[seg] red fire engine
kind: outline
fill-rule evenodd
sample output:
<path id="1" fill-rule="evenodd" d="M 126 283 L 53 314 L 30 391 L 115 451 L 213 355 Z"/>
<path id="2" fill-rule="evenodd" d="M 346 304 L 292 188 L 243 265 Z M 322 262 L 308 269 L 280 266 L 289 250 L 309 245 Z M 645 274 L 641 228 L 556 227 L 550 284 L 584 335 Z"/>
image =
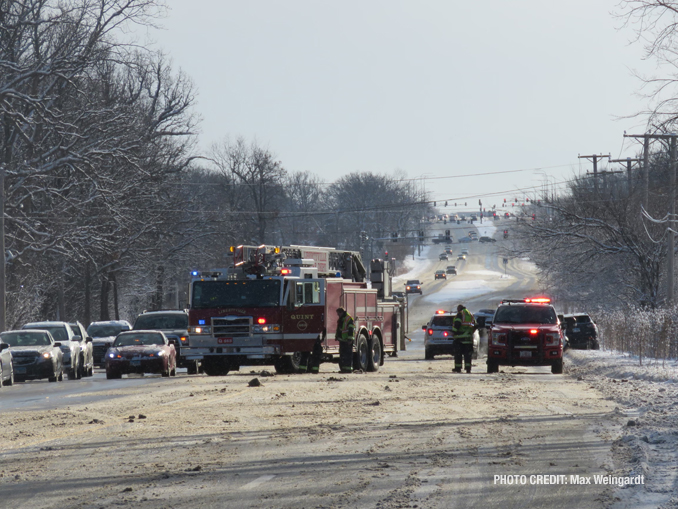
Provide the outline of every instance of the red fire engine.
<path id="1" fill-rule="evenodd" d="M 404 304 L 402 300 L 391 296 L 391 284 L 387 261 L 376 259 L 371 261 L 369 279 L 359 253 L 324 247 L 258 245 L 231 247 L 233 262 L 229 267 L 205 272 L 193 271 L 189 294 L 189 346 L 181 349 L 187 359 L 202 359 L 203 370 L 209 375 L 225 375 L 243 365 L 272 364 L 280 374 L 298 372 L 302 356 L 312 351 L 317 339 L 322 340 L 322 362 L 338 362 L 339 343 L 334 337 L 337 324 L 336 308 L 344 307 L 355 320 L 355 341 L 354 368 L 366 371 L 377 371 L 384 361 L 384 354 L 395 356 L 399 348 L 404 350 Z"/>

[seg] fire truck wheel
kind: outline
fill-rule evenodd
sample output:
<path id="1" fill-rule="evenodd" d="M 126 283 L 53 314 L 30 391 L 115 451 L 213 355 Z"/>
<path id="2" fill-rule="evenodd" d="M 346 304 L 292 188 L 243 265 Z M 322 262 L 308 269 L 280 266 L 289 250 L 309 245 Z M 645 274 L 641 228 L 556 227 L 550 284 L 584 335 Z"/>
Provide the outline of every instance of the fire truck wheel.
<path id="1" fill-rule="evenodd" d="M 368 370 L 369 359 L 370 355 L 369 347 L 367 338 L 362 334 L 361 334 L 356 341 L 356 350 L 354 354 L 354 370 L 361 370 L 364 372 Z"/>
<path id="2" fill-rule="evenodd" d="M 368 371 L 373 372 L 377 372 L 382 362 L 382 356 L 383 354 L 380 341 L 377 336 L 373 336 L 368 342 L 369 350 L 368 367 Z"/>
<path id="3" fill-rule="evenodd" d="M 205 358 L 203 361 L 203 368 L 205 373 L 209 376 L 226 376 L 229 371 L 228 365 L 224 359 L 215 359 Z"/>
<path id="4" fill-rule="evenodd" d="M 559 359 L 553 363 L 552 366 L 552 374 L 562 374 L 563 372 L 563 359 Z"/>
<path id="5" fill-rule="evenodd" d="M 292 356 L 288 355 L 282 356 L 279 360 L 275 362 L 274 366 L 277 373 L 282 374 L 291 374 L 300 372 L 301 352 L 295 352 Z"/>
<path id="6" fill-rule="evenodd" d="M 488 360 L 487 363 L 487 373 L 497 373 L 499 367 L 497 363 L 493 361 Z"/>

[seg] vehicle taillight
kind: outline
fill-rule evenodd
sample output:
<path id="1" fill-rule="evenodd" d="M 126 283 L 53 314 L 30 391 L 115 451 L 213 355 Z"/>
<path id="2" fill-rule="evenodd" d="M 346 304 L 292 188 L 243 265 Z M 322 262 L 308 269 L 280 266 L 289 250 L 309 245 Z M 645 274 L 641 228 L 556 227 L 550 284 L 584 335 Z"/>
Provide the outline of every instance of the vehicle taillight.
<path id="1" fill-rule="evenodd" d="M 529 333 L 532 335 L 537 335 L 539 331 L 537 330 L 539 329 L 530 329 Z"/>
<path id="2" fill-rule="evenodd" d="M 429 336 L 432 336 L 433 334 L 433 329 L 431 328 L 429 328 L 427 332 Z"/>
<path id="3" fill-rule="evenodd" d="M 287 268 L 282 268 L 280 271 L 281 275 L 290 275 L 292 273 L 291 269 Z"/>
<path id="4" fill-rule="evenodd" d="M 446 337 L 450 334 L 446 331 L 443 331 L 443 336 Z"/>
<path id="5" fill-rule="evenodd" d="M 507 339 L 507 335 L 505 334 L 493 334 L 492 337 L 492 344 L 495 345 L 506 345 Z"/>
<path id="6" fill-rule="evenodd" d="M 257 323 L 261 325 L 261 324 L 265 324 L 266 322 L 266 318 L 261 318 L 261 317 L 257 319 Z"/>

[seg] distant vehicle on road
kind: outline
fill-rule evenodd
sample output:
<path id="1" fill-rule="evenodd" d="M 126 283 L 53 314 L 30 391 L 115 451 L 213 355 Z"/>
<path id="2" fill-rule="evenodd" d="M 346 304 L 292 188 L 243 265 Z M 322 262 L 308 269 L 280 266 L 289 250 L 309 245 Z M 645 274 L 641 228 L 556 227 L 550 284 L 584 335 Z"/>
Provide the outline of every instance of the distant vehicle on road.
<path id="1" fill-rule="evenodd" d="M 447 254 L 451 254 L 453 253 L 453 249 L 452 246 L 448 245 L 445 246 L 445 251 Z"/>
<path id="2" fill-rule="evenodd" d="M 92 322 L 87 329 L 88 334 L 93 338 L 93 350 L 94 364 L 99 367 L 105 367 L 105 353 L 112 345 L 117 335 L 123 331 L 131 330 L 131 324 L 125 320 L 117 320 L 115 321 L 102 321 Z"/>
<path id="3" fill-rule="evenodd" d="M 457 260 L 460 261 L 466 260 L 466 255 L 464 254 L 459 254 Z"/>
<path id="4" fill-rule="evenodd" d="M 434 275 L 434 279 L 436 280 L 441 279 L 447 279 L 447 276 L 445 271 L 443 270 L 437 270 Z"/>
<path id="5" fill-rule="evenodd" d="M 406 288 L 406 292 L 407 294 L 414 293 L 422 294 L 421 284 L 419 280 L 408 280 L 405 284 Z"/>
<path id="6" fill-rule="evenodd" d="M 86 348 L 85 338 L 82 338 L 76 334 L 68 323 L 57 321 L 47 321 L 43 322 L 35 322 L 26 324 L 21 328 L 25 330 L 38 329 L 44 331 L 48 331 L 54 339 L 60 344 L 60 348 L 63 354 L 63 367 L 67 374 L 69 379 L 81 379 L 84 373 L 85 356 Z M 89 345 L 91 349 L 91 343 Z"/>
<path id="7" fill-rule="evenodd" d="M 496 239 L 487 236 L 483 236 L 479 238 L 479 242 L 484 243 L 491 243 L 496 242 Z"/>
<path id="8" fill-rule="evenodd" d="M 442 261 L 448 261 L 449 259 L 447 253 L 441 253 L 439 256 L 439 260 Z"/>
<path id="9" fill-rule="evenodd" d="M 120 333 L 106 355 L 106 373 L 107 379 L 121 378 L 123 374 L 136 373 L 140 374 L 149 373 L 160 373 L 163 377 L 176 376 L 176 353 L 174 345 L 170 344 L 166 336 L 160 331 L 140 331 L 134 330 Z"/>
<path id="10" fill-rule="evenodd" d="M 460 237 L 459 239 L 459 243 L 467 243 L 472 242 L 472 239 L 469 237 Z"/>
<path id="11" fill-rule="evenodd" d="M 480 324 L 482 321 L 486 327 L 491 327 L 493 319 L 495 313 L 495 309 L 481 309 L 474 314 L 475 319 L 476 317 L 476 322 Z"/>
<path id="12" fill-rule="evenodd" d="M 63 380 L 63 355 L 60 342 L 55 342 L 49 331 L 45 330 L 14 330 L 0 333 L 0 340 L 8 345 L 12 358 L 14 380 L 19 381 L 48 378 L 51 383 Z"/>
<path id="13" fill-rule="evenodd" d="M 457 275 L 457 273 L 456 266 L 447 266 L 446 271 L 447 274 L 450 275 Z"/>

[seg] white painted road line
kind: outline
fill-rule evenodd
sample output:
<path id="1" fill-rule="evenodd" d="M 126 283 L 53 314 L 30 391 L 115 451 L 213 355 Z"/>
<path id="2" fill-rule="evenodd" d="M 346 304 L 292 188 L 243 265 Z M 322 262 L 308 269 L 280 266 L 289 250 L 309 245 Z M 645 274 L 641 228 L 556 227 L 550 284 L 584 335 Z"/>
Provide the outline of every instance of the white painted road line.
<path id="1" fill-rule="evenodd" d="M 276 476 L 274 475 L 266 475 L 260 477 L 249 483 L 244 485 L 239 489 L 244 489 L 246 490 L 254 488 L 262 484 L 267 481 L 271 480 Z"/>

